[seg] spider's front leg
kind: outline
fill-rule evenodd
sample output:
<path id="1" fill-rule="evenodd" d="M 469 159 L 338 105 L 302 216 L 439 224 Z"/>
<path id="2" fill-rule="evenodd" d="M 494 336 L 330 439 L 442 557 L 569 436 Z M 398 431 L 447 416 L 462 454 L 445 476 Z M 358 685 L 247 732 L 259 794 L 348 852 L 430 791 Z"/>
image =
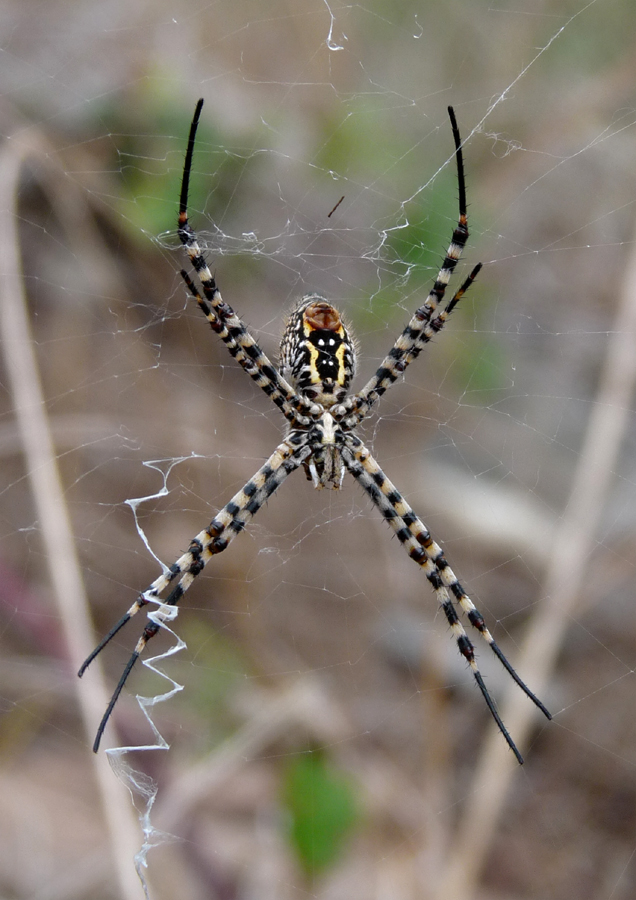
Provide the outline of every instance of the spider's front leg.
<path id="1" fill-rule="evenodd" d="M 482 616 L 465 592 L 445 558 L 442 549 L 432 538 L 429 531 L 385 474 L 358 437 L 349 434 L 341 451 L 344 464 L 367 493 L 394 530 L 402 545 L 411 558 L 421 566 L 436 595 L 457 643 L 459 651 L 469 664 L 475 680 L 498 727 L 520 764 L 524 761 L 504 724 L 488 691 L 475 659 L 475 649 L 460 621 L 453 603 L 458 604 L 472 625 L 489 645 L 510 676 L 549 720 L 552 716 L 544 705 L 521 679 L 494 640 Z"/>
<path id="2" fill-rule="evenodd" d="M 203 103 L 202 99 L 197 103 L 189 134 L 180 195 L 178 221 L 178 236 L 200 281 L 203 297 L 185 269 L 181 271 L 181 275 L 212 328 L 224 342 L 230 353 L 257 384 L 279 408 L 292 426 L 307 427 L 312 423 L 307 413 L 313 408 L 310 400 L 298 394 L 270 361 L 244 323 L 228 303 L 223 300 L 199 243 L 195 232 L 188 220 L 188 192 L 197 130 Z"/>
<path id="3" fill-rule="evenodd" d="M 460 258 L 469 235 L 465 181 L 461 138 L 453 108 L 449 106 L 448 110 L 454 139 L 459 193 L 459 217 L 444 259 L 433 285 L 425 301 L 415 312 L 374 375 L 358 393 L 348 398 L 342 406 L 340 417 L 350 429 L 356 426 L 390 386 L 403 374 L 410 363 L 417 358 L 423 347 L 443 326 L 450 313 L 477 275 L 482 264 L 477 265 L 442 312 L 436 315 L 456 266 Z"/>
<path id="4" fill-rule="evenodd" d="M 128 621 L 145 606 L 154 601 L 160 603 L 159 596 L 174 580 L 180 579 L 162 604 L 168 606 L 176 606 L 197 576 L 212 557 L 225 550 L 290 473 L 303 464 L 311 452 L 309 432 L 293 431 L 278 447 L 262 467 L 213 519 L 208 527 L 191 540 L 188 550 L 141 594 L 127 612 L 106 635 L 82 665 L 78 673 L 80 678 L 92 661 Z M 161 626 L 158 618 L 147 623 L 117 685 L 98 728 L 92 751 L 97 752 L 104 730 L 120 694 L 133 667 L 149 640 L 157 634 Z"/>

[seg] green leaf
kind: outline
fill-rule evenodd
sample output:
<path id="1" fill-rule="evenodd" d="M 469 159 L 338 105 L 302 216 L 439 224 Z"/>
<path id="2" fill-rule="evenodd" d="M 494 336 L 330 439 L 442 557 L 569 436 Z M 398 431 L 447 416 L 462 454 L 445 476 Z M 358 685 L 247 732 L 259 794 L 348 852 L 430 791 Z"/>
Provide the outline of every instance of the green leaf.
<path id="1" fill-rule="evenodd" d="M 283 798 L 290 815 L 289 839 L 300 863 L 307 874 L 313 877 L 329 868 L 341 854 L 346 840 L 358 818 L 356 808 L 354 789 L 346 776 L 335 769 L 321 752 L 315 751 L 292 759 L 284 774 Z"/>

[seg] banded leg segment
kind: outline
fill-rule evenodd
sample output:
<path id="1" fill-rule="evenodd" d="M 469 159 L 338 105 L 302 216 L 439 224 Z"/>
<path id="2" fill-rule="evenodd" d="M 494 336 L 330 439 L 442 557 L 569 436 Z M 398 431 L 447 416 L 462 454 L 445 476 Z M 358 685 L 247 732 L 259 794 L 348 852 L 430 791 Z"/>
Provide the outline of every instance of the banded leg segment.
<path id="1" fill-rule="evenodd" d="M 437 597 L 461 653 L 467 661 L 487 705 L 500 730 L 519 762 L 523 760 L 503 722 L 487 689 L 475 660 L 475 649 L 460 621 L 453 603 L 458 604 L 472 625 L 489 645 L 506 670 L 525 693 L 550 720 L 551 715 L 541 701 L 531 692 L 508 661 L 488 630 L 482 615 L 473 604 L 445 559 L 442 549 L 432 538 L 429 531 L 381 469 L 364 445 L 356 437 L 348 436 L 341 452 L 344 463 L 353 476 L 363 488 L 392 527 L 405 550 L 422 568 Z"/>
<path id="2" fill-rule="evenodd" d="M 404 372 L 409 364 L 418 354 L 422 344 L 431 338 L 425 336 L 427 328 L 444 296 L 448 284 L 469 236 L 467 217 L 466 195 L 461 140 L 453 108 L 448 107 L 455 145 L 455 153 L 457 164 L 459 195 L 459 219 L 440 270 L 425 302 L 415 313 L 370 381 L 355 395 L 343 404 L 346 411 L 345 421 L 351 428 L 361 420 L 382 395 Z M 460 290 L 462 294 L 476 275 L 476 271 Z M 452 305 L 460 298 L 453 298 Z M 350 412 L 355 414 L 349 418 Z"/>
<path id="3" fill-rule="evenodd" d="M 474 281 L 482 267 L 480 262 L 473 270 L 441 312 L 430 321 L 422 330 L 417 341 L 405 355 L 401 363 L 402 371 L 418 356 L 426 344 L 432 340 L 443 328 L 447 321 L 450 314 Z M 348 428 L 352 429 L 362 421 L 371 406 L 385 391 L 391 385 L 387 384 L 382 390 L 378 389 L 373 391 L 370 397 L 363 401 L 353 415 L 345 415 L 341 420 Z"/>
<path id="4" fill-rule="evenodd" d="M 451 313 L 473 283 L 482 267 L 481 263 L 477 264 L 445 307 L 437 316 L 430 321 L 422 331 L 417 342 L 414 346 L 405 356 L 405 362 L 408 364 L 418 357 L 424 346 L 432 340 L 436 335 L 440 333 L 447 321 L 450 314 Z"/>
<path id="5" fill-rule="evenodd" d="M 254 381 L 270 398 L 292 425 L 308 426 L 312 420 L 301 412 L 311 407 L 310 403 L 299 396 L 273 365 L 246 329 L 242 322 L 225 302 L 221 298 L 220 292 L 215 288 L 216 301 L 212 304 L 202 297 L 189 275 L 182 269 L 181 275 L 213 330 L 225 344 L 231 354 Z"/>
<path id="6" fill-rule="evenodd" d="M 196 234 L 188 222 L 187 207 L 190 175 L 195 141 L 203 100 L 198 100 L 190 131 L 186 153 L 180 199 L 178 223 L 178 235 L 200 280 L 204 298 L 199 293 L 195 285 L 184 270 L 181 274 L 214 331 L 221 337 L 231 354 L 280 409 L 289 421 L 305 427 L 311 423 L 305 414 L 312 404 L 297 394 L 292 387 L 281 375 L 249 332 L 246 326 L 229 305 L 223 300 L 197 240 Z"/>
<path id="7" fill-rule="evenodd" d="M 234 538 L 242 531 L 257 512 L 288 476 L 306 460 L 311 453 L 308 434 L 304 432 L 293 432 L 279 446 L 268 460 L 246 484 L 213 519 L 208 527 L 191 540 L 188 550 L 165 572 L 151 583 L 148 589 L 139 595 L 134 604 L 98 645 L 83 664 L 78 673 L 80 677 L 92 661 L 105 646 L 132 617 L 155 599 L 159 602 L 159 597 L 172 582 L 178 579 L 177 583 L 163 603 L 169 606 L 177 605 L 189 587 L 211 558 L 226 549 Z M 98 750 L 103 732 L 119 696 L 134 665 L 148 642 L 160 629 L 160 623 L 151 620 L 146 624 L 133 653 L 123 672 L 99 726 L 93 747 L 94 753 Z"/>

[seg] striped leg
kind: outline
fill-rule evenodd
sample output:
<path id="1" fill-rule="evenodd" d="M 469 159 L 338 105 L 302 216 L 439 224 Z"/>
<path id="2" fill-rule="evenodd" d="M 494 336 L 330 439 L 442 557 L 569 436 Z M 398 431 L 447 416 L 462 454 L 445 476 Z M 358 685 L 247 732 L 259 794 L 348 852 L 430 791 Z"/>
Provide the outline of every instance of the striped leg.
<path id="1" fill-rule="evenodd" d="M 417 342 L 409 352 L 405 355 L 405 361 L 407 364 L 417 357 L 427 343 L 431 341 L 442 329 L 446 323 L 450 314 L 465 294 L 474 281 L 482 267 L 482 263 L 478 263 L 471 272 L 446 306 L 436 317 L 432 319 L 422 331 Z"/>
<path id="2" fill-rule="evenodd" d="M 299 410 L 311 408 L 310 403 L 299 397 L 280 374 L 247 331 L 241 321 L 221 299 L 220 292 L 215 288 L 216 303 L 212 305 L 201 296 L 196 286 L 186 272 L 182 270 L 181 275 L 213 330 L 219 335 L 232 355 L 247 373 L 270 398 L 292 425 L 305 426 L 309 425 L 311 420 Z"/>
<path id="3" fill-rule="evenodd" d="M 354 416 L 343 420 L 351 427 L 358 423 L 378 399 L 397 379 L 417 355 L 422 346 L 430 337 L 425 336 L 427 328 L 444 296 L 448 284 L 468 238 L 466 195 L 461 140 L 453 108 L 448 107 L 454 137 L 459 189 L 459 218 L 444 260 L 435 282 L 425 302 L 415 313 L 374 375 L 361 391 L 344 403 L 346 413 L 354 412 Z M 457 294 L 463 294 L 478 272 L 478 267 Z"/>
<path id="4" fill-rule="evenodd" d="M 447 321 L 450 314 L 472 284 L 482 267 L 480 262 L 470 274 L 442 311 L 421 330 L 418 340 L 404 355 L 403 359 L 400 363 L 401 371 L 417 357 L 427 343 L 431 341 L 443 328 Z M 390 384 L 386 384 L 382 390 L 378 389 L 373 390 L 370 396 L 360 402 L 353 415 L 346 415 L 341 419 L 348 428 L 352 429 L 362 421 L 375 401 L 381 396 Z M 360 393 L 355 397 L 361 397 Z"/>
<path id="5" fill-rule="evenodd" d="M 223 300 L 197 240 L 196 235 L 188 221 L 187 208 L 189 183 L 196 133 L 203 104 L 202 98 L 197 104 L 189 135 L 181 190 L 178 223 L 179 237 L 201 282 L 204 300 L 200 295 L 196 287 L 186 272 L 182 271 L 182 276 L 213 329 L 222 339 L 232 355 L 281 410 L 289 421 L 305 427 L 311 422 L 304 414 L 312 405 L 309 401 L 299 396 L 273 365 L 249 332 L 246 326 L 229 305 Z"/>
<path id="6" fill-rule="evenodd" d="M 246 484 L 213 519 L 208 527 L 193 538 L 187 551 L 140 595 L 127 612 L 101 641 L 82 665 L 78 673 L 81 677 L 92 661 L 127 622 L 144 607 L 154 600 L 158 602 L 159 595 L 178 577 L 178 582 L 163 603 L 169 606 L 176 605 L 209 560 L 215 555 L 225 550 L 290 473 L 300 466 L 311 453 L 308 434 L 303 432 L 293 432 L 279 446 L 268 460 Z M 92 750 L 97 753 L 104 729 L 120 694 L 133 667 L 149 640 L 157 634 L 161 627 L 157 621 L 149 621 L 146 625 L 132 655 L 123 672 L 99 726 Z"/>
<path id="7" fill-rule="evenodd" d="M 550 720 L 551 715 L 543 704 L 521 680 L 492 637 L 482 616 L 465 592 L 446 560 L 442 550 L 432 538 L 428 530 L 396 488 L 389 480 L 365 447 L 357 438 L 350 436 L 341 452 L 345 465 L 369 496 L 392 527 L 405 550 L 422 568 L 438 599 L 461 653 L 467 661 L 486 703 L 500 730 L 519 762 L 523 760 L 503 722 L 487 689 L 475 659 L 475 650 L 460 621 L 454 606 L 455 601 L 466 615 L 471 625 L 479 632 L 516 683 Z"/>

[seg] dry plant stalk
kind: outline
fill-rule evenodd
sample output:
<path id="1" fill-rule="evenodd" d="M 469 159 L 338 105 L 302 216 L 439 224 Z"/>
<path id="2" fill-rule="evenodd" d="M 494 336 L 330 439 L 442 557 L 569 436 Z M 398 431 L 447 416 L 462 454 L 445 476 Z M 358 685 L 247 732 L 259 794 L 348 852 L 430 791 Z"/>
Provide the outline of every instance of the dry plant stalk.
<path id="1" fill-rule="evenodd" d="M 543 599 L 529 627 L 517 664 L 539 695 L 545 695 L 571 617 L 578 603 L 595 543 L 606 494 L 631 412 L 630 404 L 636 379 L 636 252 L 632 251 L 621 287 L 618 306 L 609 339 L 597 394 L 591 413 L 567 505 L 550 542 L 551 552 L 541 592 Z M 475 895 L 479 876 L 514 774 L 518 771 L 513 758 L 495 730 L 491 729 L 470 788 L 458 831 L 449 846 L 462 848 L 462 853 L 449 853 L 449 862 L 435 896 L 441 900 L 466 900 Z M 515 692 L 507 689 L 502 706 L 502 716 L 523 746 L 536 719 L 531 705 L 520 702 Z"/>
<path id="2" fill-rule="evenodd" d="M 38 167 L 46 168 L 54 153 L 48 153 L 44 141 L 30 127 L 28 140 L 16 129 L 10 139 L 5 140 L 0 157 L 0 269 L 2 276 L 0 303 L 0 328 L 16 417 L 46 556 L 51 584 L 65 636 L 70 664 L 76 671 L 93 639 L 87 601 L 52 438 L 29 324 L 17 226 L 18 218 L 18 190 L 22 166 L 30 159 L 37 159 Z M 138 900 L 143 894 L 132 863 L 140 841 L 138 829 L 127 792 L 113 776 L 106 754 L 90 754 L 107 824 L 114 867 L 121 895 L 126 900 Z M 90 680 L 73 679 L 86 736 L 92 738 L 101 709 L 106 701 L 107 694 L 101 670 L 96 668 Z"/>

